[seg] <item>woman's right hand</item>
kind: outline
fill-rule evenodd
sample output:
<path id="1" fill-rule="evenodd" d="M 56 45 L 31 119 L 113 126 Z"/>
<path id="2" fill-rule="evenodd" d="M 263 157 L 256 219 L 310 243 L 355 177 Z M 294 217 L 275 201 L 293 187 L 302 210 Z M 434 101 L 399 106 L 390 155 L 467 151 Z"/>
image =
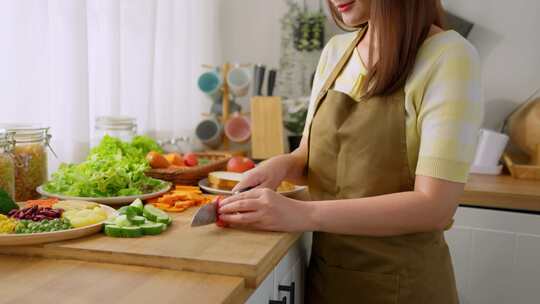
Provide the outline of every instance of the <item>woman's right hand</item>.
<path id="1" fill-rule="evenodd" d="M 278 155 L 263 162 L 256 167 L 244 173 L 244 178 L 233 188 L 233 192 L 238 192 L 248 188 L 269 188 L 275 191 L 284 179 L 301 184 L 305 183 L 304 174 L 304 169 L 307 164 L 307 142 L 303 137 L 300 145 L 296 150 L 288 154 Z"/>
<path id="2" fill-rule="evenodd" d="M 232 191 L 235 192 L 241 191 L 248 188 L 267 188 L 275 190 L 285 178 L 290 166 L 287 160 L 287 155 L 282 155 L 270 159 L 262 163 L 256 167 L 244 173 L 244 178 L 234 187 Z"/>

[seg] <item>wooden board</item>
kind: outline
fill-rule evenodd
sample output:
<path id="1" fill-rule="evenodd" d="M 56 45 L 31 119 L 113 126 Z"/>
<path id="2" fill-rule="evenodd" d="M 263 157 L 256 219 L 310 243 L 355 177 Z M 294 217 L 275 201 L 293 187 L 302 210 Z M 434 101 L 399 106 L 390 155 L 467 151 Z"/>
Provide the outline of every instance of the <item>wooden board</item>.
<path id="1" fill-rule="evenodd" d="M 515 179 L 508 175 L 503 175 L 497 176 L 472 174 L 469 179 L 465 187 L 465 192 L 459 201 L 467 205 L 487 207 L 511 209 L 532 211 L 536 211 L 540 212 L 540 181 Z"/>
<path id="2" fill-rule="evenodd" d="M 300 234 L 246 231 L 231 229 L 224 229 L 211 225 L 195 228 L 190 227 L 191 217 L 197 209 L 193 208 L 179 214 L 171 214 L 174 219 L 173 225 L 161 235 L 132 239 L 111 238 L 100 234 L 83 239 L 64 242 L 25 247 L 0 247 L 0 253 L 73 259 L 87 261 L 134 265 L 217 274 L 231 275 L 246 278 L 248 287 L 253 288 L 259 284 L 285 254 L 295 241 L 299 238 Z"/>
<path id="3" fill-rule="evenodd" d="M 1 271 L 0 282 L 0 303 L 39 303 L 43 304 L 80 303 L 125 303 L 129 304 L 146 303 L 243 303 L 249 294 L 248 290 L 244 286 L 244 278 L 202 274 L 132 266 L 92 263 L 87 262 L 6 256 L 0 256 L 0 267 Z"/>
<path id="4" fill-rule="evenodd" d="M 266 159 L 284 153 L 284 140 L 283 125 L 282 102 L 280 97 L 272 97 L 254 96 L 251 101 L 251 127 L 252 157 L 255 159 Z"/>

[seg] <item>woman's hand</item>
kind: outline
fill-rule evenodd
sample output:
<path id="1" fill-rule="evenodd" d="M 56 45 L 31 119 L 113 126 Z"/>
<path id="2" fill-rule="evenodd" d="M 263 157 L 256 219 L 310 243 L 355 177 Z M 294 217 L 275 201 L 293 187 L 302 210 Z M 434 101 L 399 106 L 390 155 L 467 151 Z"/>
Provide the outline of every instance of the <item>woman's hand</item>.
<path id="1" fill-rule="evenodd" d="M 294 232 L 292 231 L 309 231 L 314 230 L 311 219 L 311 207 L 309 203 L 288 198 L 281 195 L 272 190 L 266 188 L 264 189 L 255 189 L 232 196 L 221 201 L 219 211 L 219 219 L 233 227 L 237 227 L 262 230 Z"/>
<path id="2" fill-rule="evenodd" d="M 288 159 L 288 155 L 283 155 L 268 160 L 262 163 L 255 168 L 244 173 L 244 177 L 231 191 L 236 192 L 249 188 L 265 188 L 276 189 L 285 178 L 290 167 Z"/>

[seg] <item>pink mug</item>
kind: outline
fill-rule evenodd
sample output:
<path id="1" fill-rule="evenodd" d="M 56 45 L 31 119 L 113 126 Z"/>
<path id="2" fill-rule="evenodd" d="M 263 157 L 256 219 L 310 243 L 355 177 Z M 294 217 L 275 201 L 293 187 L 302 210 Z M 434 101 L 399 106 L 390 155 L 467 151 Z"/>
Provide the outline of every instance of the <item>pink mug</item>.
<path id="1" fill-rule="evenodd" d="M 237 113 L 236 113 L 226 122 L 224 128 L 224 132 L 228 139 L 234 142 L 239 143 L 247 141 L 251 135 L 251 125 L 250 120 L 246 117 Z"/>

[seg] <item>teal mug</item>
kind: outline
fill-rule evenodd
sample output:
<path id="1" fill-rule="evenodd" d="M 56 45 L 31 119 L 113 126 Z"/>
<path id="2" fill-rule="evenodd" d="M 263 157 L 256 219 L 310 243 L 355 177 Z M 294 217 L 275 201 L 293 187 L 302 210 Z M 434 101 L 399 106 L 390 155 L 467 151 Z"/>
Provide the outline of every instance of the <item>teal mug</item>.
<path id="1" fill-rule="evenodd" d="M 199 76 L 198 81 L 198 86 L 200 90 L 204 93 L 208 95 L 215 100 L 219 99 L 221 95 L 221 87 L 223 83 L 223 79 L 219 72 L 214 70 L 215 71 L 209 71 L 204 73 Z"/>

